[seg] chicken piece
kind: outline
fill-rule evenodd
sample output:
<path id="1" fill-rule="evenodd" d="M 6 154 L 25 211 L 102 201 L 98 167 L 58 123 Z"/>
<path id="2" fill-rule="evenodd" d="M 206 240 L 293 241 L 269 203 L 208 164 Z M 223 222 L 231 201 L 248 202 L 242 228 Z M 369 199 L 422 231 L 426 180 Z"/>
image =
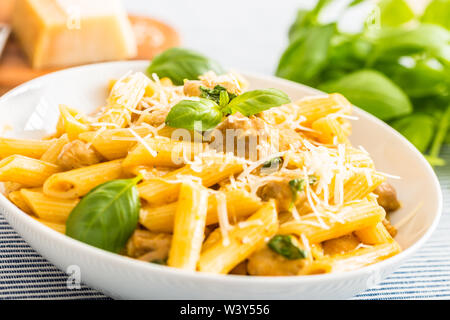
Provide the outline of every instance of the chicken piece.
<path id="1" fill-rule="evenodd" d="M 262 200 L 266 201 L 270 199 L 275 199 L 276 204 L 278 212 L 290 211 L 290 207 L 293 200 L 292 195 L 292 191 L 289 185 L 288 181 L 272 181 L 258 189 L 257 194 Z"/>
<path id="2" fill-rule="evenodd" d="M 338 238 L 332 239 L 325 241 L 322 243 L 322 247 L 324 252 L 324 254 L 329 255 L 340 254 L 348 252 L 354 250 L 360 243 L 359 239 L 355 236 L 353 234 L 349 234 L 349 235 L 342 236 Z"/>
<path id="3" fill-rule="evenodd" d="M 382 184 L 377 187 L 374 191 L 374 193 L 379 196 L 378 197 L 377 201 L 380 206 L 381 206 L 388 212 L 394 211 L 400 208 L 400 203 L 397 198 L 396 190 L 389 183 L 385 182 L 382 183 Z"/>
<path id="4" fill-rule="evenodd" d="M 394 237 L 397 235 L 397 229 L 392 225 L 391 224 L 389 220 L 385 219 L 382 222 L 384 226 L 391 236 Z"/>
<path id="5" fill-rule="evenodd" d="M 80 140 L 74 140 L 64 146 L 62 150 L 57 159 L 57 165 L 58 165 L 65 170 L 70 170 L 96 164 L 101 161 L 101 156 L 90 146 L 86 143 Z"/>
<path id="6" fill-rule="evenodd" d="M 154 110 L 149 113 L 145 113 L 141 115 L 140 116 L 137 120 L 136 124 L 139 125 L 143 123 L 146 123 L 154 127 L 157 127 L 163 124 L 170 110 L 170 108 L 165 108 L 167 109 L 158 109 Z"/>
<path id="7" fill-rule="evenodd" d="M 241 275 L 248 275 L 247 270 L 247 259 L 239 264 L 230 271 L 230 274 Z"/>
<path id="8" fill-rule="evenodd" d="M 219 152 L 232 152 L 237 156 L 256 161 L 263 150 L 259 149 L 262 141 L 267 141 L 269 137 L 268 127 L 263 120 L 255 116 L 247 117 L 244 116 L 240 113 L 235 113 L 234 115 L 230 115 L 221 123 L 215 128 L 222 133 L 222 141 L 215 141 L 209 146 Z M 233 146 L 235 150 L 228 150 L 227 146 Z"/>
<path id="9" fill-rule="evenodd" d="M 141 260 L 150 262 L 155 261 L 159 261 L 167 259 L 170 248 L 172 237 L 170 234 L 164 233 L 156 233 L 145 230 L 137 229 L 129 240 L 126 247 L 126 251 L 128 256 Z"/>
<path id="10" fill-rule="evenodd" d="M 247 268 L 249 275 L 262 276 L 288 276 L 297 275 L 301 269 L 303 269 L 307 263 L 307 259 L 303 259 L 289 260 L 285 258 L 279 254 L 275 252 L 268 247 L 264 246 L 265 247 L 257 251 L 250 256 L 248 260 Z"/>

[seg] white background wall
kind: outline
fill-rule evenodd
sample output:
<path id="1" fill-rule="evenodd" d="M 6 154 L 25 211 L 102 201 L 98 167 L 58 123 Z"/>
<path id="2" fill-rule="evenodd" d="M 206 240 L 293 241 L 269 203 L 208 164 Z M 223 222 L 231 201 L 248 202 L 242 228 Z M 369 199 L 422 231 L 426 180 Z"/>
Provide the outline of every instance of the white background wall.
<path id="1" fill-rule="evenodd" d="M 184 46 L 197 50 L 219 61 L 224 65 L 244 71 L 267 73 L 273 73 L 280 55 L 287 44 L 287 29 L 294 19 L 298 6 L 311 6 L 316 1 L 312 0 L 123 0 L 128 10 L 133 13 L 151 16 L 162 20 L 171 24 L 180 32 Z"/>
<path id="2" fill-rule="evenodd" d="M 146 15 L 157 18 L 171 24 L 180 32 L 184 46 L 197 50 L 217 60 L 225 66 L 245 71 L 273 74 L 280 56 L 287 44 L 287 32 L 296 15 L 297 9 L 301 7 L 312 7 L 317 0 L 122 0 L 129 11 L 136 14 Z M 363 14 L 356 14 L 341 21 L 346 26 L 359 23 L 363 18 Z M 410 0 L 411 4 L 418 6 L 430 0 Z M 346 3 L 350 0 L 338 0 Z"/>

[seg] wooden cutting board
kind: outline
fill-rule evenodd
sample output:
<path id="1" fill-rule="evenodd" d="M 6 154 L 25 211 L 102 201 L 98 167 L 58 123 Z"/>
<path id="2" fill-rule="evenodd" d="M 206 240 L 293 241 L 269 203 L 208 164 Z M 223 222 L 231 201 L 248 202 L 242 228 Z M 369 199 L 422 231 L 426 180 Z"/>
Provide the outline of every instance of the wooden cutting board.
<path id="1" fill-rule="evenodd" d="M 180 45 L 180 38 L 178 33 L 170 26 L 155 19 L 147 17 L 130 15 L 129 18 L 134 30 L 138 44 L 138 56 L 133 59 L 146 60 L 150 60 L 157 54 L 168 48 Z M 8 91 L 18 85 L 32 79 L 51 72 L 59 69 L 53 69 L 35 70 L 30 67 L 26 58 L 20 47 L 12 35 L 7 44 L 4 52 L 0 60 L 0 95 Z M 0 21 L 7 21 L 11 11 L 13 0 L 0 0 Z"/>

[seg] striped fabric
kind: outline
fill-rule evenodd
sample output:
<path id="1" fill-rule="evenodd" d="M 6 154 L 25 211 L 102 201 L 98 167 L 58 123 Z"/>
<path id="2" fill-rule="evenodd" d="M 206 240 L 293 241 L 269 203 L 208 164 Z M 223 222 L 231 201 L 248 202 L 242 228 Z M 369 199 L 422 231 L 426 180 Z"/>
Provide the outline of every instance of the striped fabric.
<path id="1" fill-rule="evenodd" d="M 437 172 L 440 179 L 444 195 L 444 211 L 439 227 L 426 244 L 418 253 L 381 284 L 355 297 L 355 299 L 450 299 L 450 166 L 443 168 L 437 168 Z M 66 285 L 67 275 L 48 262 L 27 245 L 8 224 L 6 220 L 0 214 L 0 299 L 109 299 L 100 293 L 83 285 L 78 289 L 68 289 Z M 450 146 L 444 150 L 444 157 L 450 162 Z"/>

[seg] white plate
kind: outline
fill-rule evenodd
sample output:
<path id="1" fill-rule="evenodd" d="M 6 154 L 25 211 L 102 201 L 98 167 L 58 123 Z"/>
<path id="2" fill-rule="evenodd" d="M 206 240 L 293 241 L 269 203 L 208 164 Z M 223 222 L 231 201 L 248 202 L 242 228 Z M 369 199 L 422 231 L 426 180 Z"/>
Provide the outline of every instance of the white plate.
<path id="1" fill-rule="evenodd" d="M 370 152 L 379 170 L 400 176 L 401 180 L 392 180 L 404 207 L 392 215 L 393 224 L 400 221 L 414 210 L 418 211 L 399 232 L 396 238 L 404 249 L 402 253 L 377 264 L 347 273 L 292 277 L 252 277 L 193 273 L 135 260 L 95 248 L 60 234 L 37 222 L 0 195 L 0 210 L 15 229 L 33 248 L 63 271 L 73 265 L 80 266 L 82 282 L 114 298 L 165 299 L 329 299 L 348 298 L 378 283 L 421 247 L 437 226 L 442 208 L 442 197 L 439 183 L 431 167 L 417 150 L 403 137 L 381 121 L 357 108 L 354 113 L 360 119 L 353 122 L 352 142 L 357 146 L 361 145 Z M 62 103 L 89 113 L 104 103 L 107 93 L 106 87 L 109 79 L 117 78 L 129 71 L 144 71 L 149 62 L 136 61 L 97 64 L 74 68 L 47 75 L 29 82 L 13 90 L 0 98 L 0 129 L 11 125 L 14 129 L 2 135 L 17 137 L 38 138 L 54 130 L 58 115 L 58 104 Z M 266 76 L 246 75 L 253 88 L 275 87 L 284 91 L 294 100 L 307 95 L 318 94 L 316 90 L 288 81 Z"/>

